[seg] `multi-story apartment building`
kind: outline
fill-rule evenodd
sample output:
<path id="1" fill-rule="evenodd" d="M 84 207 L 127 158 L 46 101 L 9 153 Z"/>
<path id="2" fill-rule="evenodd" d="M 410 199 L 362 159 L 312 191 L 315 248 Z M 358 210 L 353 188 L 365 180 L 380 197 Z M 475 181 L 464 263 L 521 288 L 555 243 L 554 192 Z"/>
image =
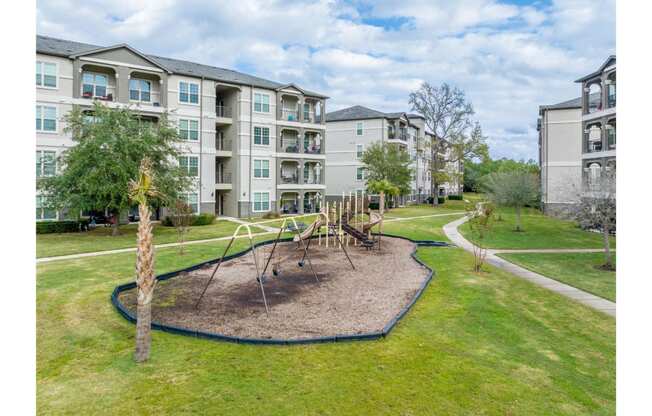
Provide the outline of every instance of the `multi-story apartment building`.
<path id="1" fill-rule="evenodd" d="M 616 56 L 612 55 L 595 71 L 575 81 L 581 84 L 582 93 L 581 97 L 582 125 L 582 151 L 581 160 L 583 171 L 583 177 L 582 181 L 584 189 L 589 189 L 596 184 L 596 180 L 604 170 L 616 169 Z"/>
<path id="2" fill-rule="evenodd" d="M 539 159 L 542 209 L 546 214 L 557 216 L 565 216 L 572 205 L 578 201 L 581 190 L 582 170 L 582 110 L 581 97 L 552 105 L 540 106 L 537 127 L 539 134 Z"/>
<path id="3" fill-rule="evenodd" d="M 326 114 L 326 127 L 329 143 L 326 164 L 328 170 L 327 185 L 327 197 L 335 198 L 341 197 L 342 193 L 357 192 L 364 190 L 366 185 L 365 170 L 361 159 L 364 152 L 372 143 L 380 141 L 397 145 L 410 155 L 410 163 L 414 173 L 411 185 L 411 193 L 400 197 L 399 204 L 411 201 L 424 200 L 430 193 L 430 158 L 429 143 L 425 133 L 424 119 L 419 115 L 403 113 L 385 113 L 358 105 Z"/>
<path id="4" fill-rule="evenodd" d="M 37 177 L 57 174 L 55 158 L 73 144 L 62 117 L 75 106 L 91 109 L 93 102 L 97 100 L 112 108 L 127 106 L 155 123 L 165 112 L 178 128 L 180 137 L 185 140 L 184 155 L 178 162 L 197 180 L 185 197 L 194 211 L 233 216 L 259 215 L 270 211 L 299 212 L 316 210 L 325 194 L 325 108 L 326 96 L 305 90 L 293 84 L 282 84 L 235 71 L 191 62 L 145 54 L 125 44 L 104 47 L 41 36 L 36 37 L 36 83 Z M 61 214 L 47 208 L 45 196 L 37 196 L 37 219 L 55 219 Z"/>

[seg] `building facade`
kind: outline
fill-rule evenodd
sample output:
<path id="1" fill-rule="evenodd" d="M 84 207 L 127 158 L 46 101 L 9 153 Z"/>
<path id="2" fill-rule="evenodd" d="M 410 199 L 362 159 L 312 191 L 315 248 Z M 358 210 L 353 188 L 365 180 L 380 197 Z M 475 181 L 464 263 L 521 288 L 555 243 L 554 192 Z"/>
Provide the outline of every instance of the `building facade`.
<path id="1" fill-rule="evenodd" d="M 342 193 L 346 194 L 364 191 L 366 187 L 365 169 L 361 159 L 364 152 L 373 142 L 385 142 L 397 145 L 410 155 L 410 166 L 413 171 L 410 193 L 399 197 L 399 203 L 422 202 L 431 194 L 431 161 L 430 142 L 432 135 L 427 136 L 423 117 L 418 115 L 403 113 L 386 113 L 361 106 L 354 106 L 326 114 L 326 128 L 329 141 L 326 164 L 328 172 L 326 180 L 327 188 L 327 197 L 334 198 L 341 197 Z"/>
<path id="2" fill-rule="evenodd" d="M 541 106 L 539 110 L 539 118 L 537 126 L 539 134 L 539 159 L 542 209 L 544 213 L 555 216 L 565 216 L 574 203 L 578 201 L 581 190 L 582 172 L 582 110 L 581 97 L 553 105 Z"/>
<path id="3" fill-rule="evenodd" d="M 575 81 L 581 85 L 582 152 L 581 159 L 583 173 L 582 178 L 583 190 L 590 190 L 598 184 L 599 177 L 606 171 L 616 169 L 616 56 L 612 55 L 594 72 Z"/>
<path id="4" fill-rule="evenodd" d="M 293 84 L 283 84 L 234 71 L 190 62 L 144 54 L 125 44 L 103 47 L 41 36 L 36 37 L 36 178 L 57 174 L 56 157 L 74 144 L 65 127 L 63 116 L 75 106 L 91 110 L 94 100 L 113 108 L 129 107 L 141 116 L 156 122 L 165 112 L 185 142 L 179 162 L 195 179 L 194 185 L 184 196 L 194 212 L 241 217 L 260 215 L 270 211 L 301 212 L 316 210 L 325 193 L 325 161 L 326 157 L 325 110 L 326 96 L 305 90 Z M 46 196 L 37 195 L 37 220 L 58 219 L 63 214 L 48 208 Z"/>

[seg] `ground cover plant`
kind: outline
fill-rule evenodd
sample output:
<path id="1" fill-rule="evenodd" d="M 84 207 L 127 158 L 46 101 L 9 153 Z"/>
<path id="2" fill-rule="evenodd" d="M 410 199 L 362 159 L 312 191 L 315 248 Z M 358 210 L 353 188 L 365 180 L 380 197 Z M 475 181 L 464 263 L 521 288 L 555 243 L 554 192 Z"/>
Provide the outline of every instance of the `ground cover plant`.
<path id="1" fill-rule="evenodd" d="M 616 302 L 616 271 L 608 271 L 600 267 L 604 261 L 604 255 L 600 253 L 504 253 L 498 255 L 509 261 L 533 271 L 604 298 Z"/>
<path id="2" fill-rule="evenodd" d="M 473 256 L 457 248 L 420 248 L 417 256 L 436 270 L 436 277 L 420 299 L 387 339 L 379 341 L 282 347 L 264 347 L 221 343 L 154 331 L 150 360 L 141 366 L 133 363 L 134 326 L 123 319 L 107 300 L 115 285 L 134 280 L 134 252 L 39 264 L 37 279 L 37 403 L 39 414 L 156 413 L 169 414 L 210 412 L 232 414 L 443 414 L 607 415 L 615 412 L 615 319 L 489 266 L 482 274 L 472 273 Z M 178 256 L 176 248 L 157 249 L 156 274 L 177 269 L 219 256 L 227 242 L 221 241 L 189 246 L 184 256 Z M 415 238 L 420 227 L 406 227 L 408 220 L 399 231 Z M 246 240 L 237 240 L 235 250 L 246 248 Z"/>

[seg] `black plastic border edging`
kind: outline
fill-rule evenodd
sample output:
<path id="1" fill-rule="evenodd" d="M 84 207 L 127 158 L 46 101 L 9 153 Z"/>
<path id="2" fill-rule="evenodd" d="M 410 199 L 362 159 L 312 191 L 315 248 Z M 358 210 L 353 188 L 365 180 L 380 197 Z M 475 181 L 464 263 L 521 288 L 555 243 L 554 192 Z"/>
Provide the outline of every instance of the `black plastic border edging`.
<path id="1" fill-rule="evenodd" d="M 381 234 L 384 236 L 403 239 L 415 243 L 417 247 L 412 251 L 411 256 L 417 263 L 429 270 L 428 275 L 419 288 L 409 303 L 403 307 L 395 317 L 384 327 L 382 331 L 351 335 L 341 335 L 294 339 L 279 339 L 243 338 L 208 332 L 191 330 L 184 328 L 152 322 L 150 328 L 166 332 L 211 340 L 245 344 L 274 345 L 308 344 L 368 340 L 374 340 L 386 337 L 397 324 L 415 304 L 429 284 L 435 274 L 433 269 L 417 258 L 416 251 L 418 247 L 432 247 L 451 246 L 445 242 L 425 240 L 414 240 L 402 236 L 387 234 Z M 136 282 L 131 282 L 115 287 L 111 295 L 111 302 L 120 314 L 131 323 L 136 323 L 136 317 L 118 300 L 121 292 L 136 288 Z M 157 276 L 157 281 L 163 281 L 217 262 L 220 258 L 216 258 L 182 269 Z M 230 260 L 244 255 L 249 252 L 251 248 L 225 257 L 224 260 Z M 253 244 L 257 247 L 270 244 L 275 240 L 267 240 Z M 291 241 L 292 237 L 278 240 L 281 241 Z"/>

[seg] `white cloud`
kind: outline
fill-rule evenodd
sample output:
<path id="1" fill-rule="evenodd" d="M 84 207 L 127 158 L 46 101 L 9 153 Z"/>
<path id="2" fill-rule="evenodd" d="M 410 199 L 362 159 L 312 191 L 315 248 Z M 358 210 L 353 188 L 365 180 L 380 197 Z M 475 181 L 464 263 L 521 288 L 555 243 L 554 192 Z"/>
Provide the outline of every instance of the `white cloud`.
<path id="1" fill-rule="evenodd" d="M 197 0 L 87 0 L 83 2 L 68 0 L 39 0 L 37 4 L 37 27 L 40 34 L 102 45 L 126 42 L 144 52 L 236 69 L 282 82 L 294 82 L 306 88 L 323 92 L 331 97 L 327 105 L 329 110 L 360 104 L 386 111 L 408 110 L 407 95 L 423 81 L 434 83 L 449 82 L 465 90 L 490 141 L 492 155 L 496 157 L 536 158 L 537 140 L 535 125 L 539 105 L 559 102 L 579 95 L 579 88 L 572 80 L 595 69 L 615 49 L 615 0 L 554 0 L 550 3 L 535 0 L 531 5 L 506 4 L 497 0 L 372 0 L 234 1 Z M 392 26 L 384 29 L 382 21 Z"/>

